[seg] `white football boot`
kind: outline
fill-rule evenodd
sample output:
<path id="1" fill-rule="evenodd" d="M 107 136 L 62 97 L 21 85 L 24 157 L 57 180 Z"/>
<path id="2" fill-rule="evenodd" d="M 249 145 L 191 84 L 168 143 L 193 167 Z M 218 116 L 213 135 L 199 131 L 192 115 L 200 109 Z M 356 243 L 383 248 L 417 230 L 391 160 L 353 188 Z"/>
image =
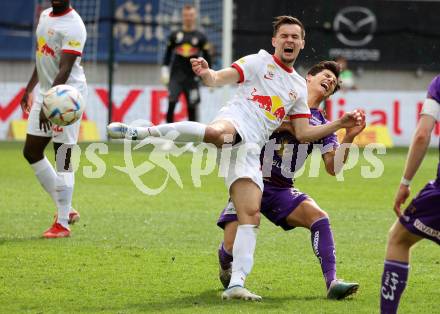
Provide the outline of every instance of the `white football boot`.
<path id="1" fill-rule="evenodd" d="M 223 300 L 239 299 L 249 301 L 261 301 L 262 297 L 258 295 L 251 293 L 250 291 L 243 287 L 239 286 L 234 286 L 227 289 L 223 292 L 221 296 Z"/>
<path id="2" fill-rule="evenodd" d="M 128 125 L 120 122 L 111 122 L 107 127 L 107 133 L 110 138 L 115 139 L 123 139 L 127 138 L 129 127 Z"/>

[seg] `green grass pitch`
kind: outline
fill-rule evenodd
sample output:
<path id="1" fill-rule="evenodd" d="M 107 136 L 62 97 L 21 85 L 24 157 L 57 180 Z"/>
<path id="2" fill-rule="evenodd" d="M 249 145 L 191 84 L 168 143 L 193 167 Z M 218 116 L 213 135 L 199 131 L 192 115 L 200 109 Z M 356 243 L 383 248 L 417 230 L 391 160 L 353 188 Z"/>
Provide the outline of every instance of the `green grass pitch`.
<path id="1" fill-rule="evenodd" d="M 83 174 L 83 166 L 92 165 L 83 155 L 75 180 L 74 207 L 81 212 L 81 221 L 72 228 L 72 238 L 47 241 L 39 237 L 51 223 L 56 209 L 39 184 L 22 156 L 22 143 L 0 143 L 0 313 L 133 313 L 140 312 L 191 313 L 378 313 L 380 278 L 382 270 L 387 231 L 395 219 L 391 208 L 396 187 L 400 179 L 407 149 L 389 150 L 386 155 L 378 156 L 386 166 L 383 175 L 377 179 L 362 179 L 360 166 L 369 164 L 362 158 L 355 168 L 345 173 L 345 182 L 339 182 L 322 172 L 318 178 L 309 178 L 305 175 L 298 179 L 296 186 L 311 195 L 330 216 L 336 242 L 338 274 L 340 278 L 360 282 L 360 291 L 352 298 L 345 301 L 328 301 L 325 297 L 325 288 L 319 265 L 311 249 L 309 232 L 304 229 L 285 232 L 269 223 L 263 218 L 258 237 L 254 269 L 247 281 L 248 288 L 264 297 L 262 303 L 224 302 L 220 300 L 221 286 L 218 280 L 217 248 L 223 234 L 214 224 L 227 199 L 227 194 L 222 180 L 215 173 L 203 178 L 201 188 L 194 187 L 190 175 L 191 154 L 173 160 L 182 177 L 183 190 L 171 181 L 163 192 L 156 196 L 146 196 L 138 191 L 127 175 L 112 167 L 125 165 L 122 146 L 115 144 L 109 146 L 109 154 L 101 156 L 107 166 L 105 175 L 98 179 L 88 179 Z M 401 313 L 438 313 L 438 294 L 440 250 L 434 243 L 423 241 L 414 249 L 408 286 L 401 303 Z M 434 177 L 438 155 L 436 150 L 431 149 L 412 185 L 413 194 Z M 163 182 L 165 173 L 161 170 L 154 170 L 142 177 L 146 185 L 158 187 Z M 147 153 L 140 151 L 133 154 L 137 163 L 147 159 Z M 54 151 L 49 147 L 48 155 L 51 159 Z"/>

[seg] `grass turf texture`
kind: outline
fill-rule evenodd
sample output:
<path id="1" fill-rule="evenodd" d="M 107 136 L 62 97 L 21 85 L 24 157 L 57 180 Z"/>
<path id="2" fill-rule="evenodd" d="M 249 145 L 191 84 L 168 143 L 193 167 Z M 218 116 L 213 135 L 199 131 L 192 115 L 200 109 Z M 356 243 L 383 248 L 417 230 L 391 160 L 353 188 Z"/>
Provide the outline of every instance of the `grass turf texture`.
<path id="1" fill-rule="evenodd" d="M 378 313 L 380 283 L 387 232 L 395 218 L 391 208 L 396 187 L 400 179 L 407 149 L 394 149 L 379 157 L 386 167 L 382 177 L 368 180 L 360 177 L 360 165 L 370 165 L 362 158 L 357 166 L 344 174 L 345 182 L 338 182 L 321 170 L 320 178 L 308 178 L 304 174 L 297 182 L 297 187 L 313 196 L 320 206 L 329 213 L 336 241 L 338 276 L 347 280 L 359 281 L 361 288 L 355 297 L 345 301 L 328 301 L 320 268 L 311 248 L 309 231 L 302 229 L 285 232 L 263 219 L 258 238 L 254 269 L 247 281 L 248 289 L 263 296 L 263 303 L 225 302 L 220 300 L 221 285 L 218 279 L 217 248 L 223 234 L 214 224 L 228 197 L 222 179 L 213 174 L 202 178 L 202 188 L 195 188 L 192 184 L 190 170 L 191 155 L 187 154 L 174 161 L 182 177 L 184 189 L 180 189 L 173 181 L 158 196 L 147 196 L 140 193 L 126 174 L 114 169 L 114 165 L 124 166 L 122 145 L 109 145 L 109 154 L 101 156 L 108 166 L 105 175 L 99 179 L 88 179 L 82 175 L 82 166 L 93 165 L 82 156 L 76 179 L 74 206 L 81 212 L 81 222 L 72 228 L 72 237 L 68 239 L 46 240 L 40 238 L 43 231 L 50 226 L 55 209 L 51 201 L 42 189 L 21 154 L 23 143 L 0 143 L 0 313 L 22 312 L 39 313 L 82 312 L 129 313 L 137 312 L 230 313 L 280 312 L 299 313 Z M 408 286 L 400 308 L 402 313 L 433 313 L 438 307 L 438 275 L 440 251 L 436 245 L 428 241 L 423 241 L 414 249 Z M 438 158 L 436 150 L 430 150 L 413 184 L 412 195 L 434 176 Z M 142 177 L 144 182 L 150 186 L 160 186 L 164 178 L 164 171 L 154 170 Z M 147 158 L 146 152 L 135 152 L 134 156 L 137 164 Z M 48 148 L 48 156 L 53 157 L 52 148 Z"/>

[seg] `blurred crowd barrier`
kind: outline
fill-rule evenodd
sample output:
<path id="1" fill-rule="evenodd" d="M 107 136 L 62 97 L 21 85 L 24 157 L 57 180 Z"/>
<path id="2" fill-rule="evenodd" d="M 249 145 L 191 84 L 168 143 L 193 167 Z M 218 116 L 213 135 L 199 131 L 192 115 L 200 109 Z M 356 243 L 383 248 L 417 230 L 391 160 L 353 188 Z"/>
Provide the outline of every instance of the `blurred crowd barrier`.
<path id="1" fill-rule="evenodd" d="M 325 109 L 328 119 L 333 120 L 339 117 L 346 111 L 357 109 L 362 109 L 366 112 L 368 128 L 364 131 L 364 139 L 368 142 L 381 142 L 389 146 L 408 146 L 417 123 L 426 92 L 422 90 L 409 92 L 395 91 L 370 91 L 357 91 L 339 92 L 325 103 Z M 139 119 L 151 121 L 154 125 L 165 122 L 165 115 L 168 103 L 167 92 L 163 86 L 138 86 L 114 85 L 113 121 L 122 121 L 126 123 L 131 123 Z M 0 140 L 15 139 L 22 139 L 26 131 L 26 125 L 24 121 L 27 117 L 20 108 L 20 100 L 24 90 L 24 83 L 5 83 L 0 86 Z M 106 140 L 105 128 L 108 120 L 108 96 L 106 87 L 102 85 L 89 85 L 89 90 L 86 109 L 83 118 L 84 133 L 81 139 L 88 140 Z M 228 87 L 213 89 L 205 87 L 201 89 L 200 120 L 205 123 L 212 121 L 218 111 L 230 98 L 235 88 Z M 185 97 L 181 97 L 175 113 L 176 121 L 187 119 L 186 104 Z M 436 125 L 431 144 L 436 145 L 440 133 L 440 127 Z"/>

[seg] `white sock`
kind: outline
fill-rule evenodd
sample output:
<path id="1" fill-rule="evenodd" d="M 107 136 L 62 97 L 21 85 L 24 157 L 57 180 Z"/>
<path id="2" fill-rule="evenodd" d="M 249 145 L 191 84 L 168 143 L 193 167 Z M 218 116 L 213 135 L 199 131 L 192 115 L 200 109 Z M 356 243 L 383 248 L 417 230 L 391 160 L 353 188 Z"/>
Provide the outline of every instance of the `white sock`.
<path id="1" fill-rule="evenodd" d="M 233 247 L 233 252 L 232 273 L 230 282 L 229 287 L 236 286 L 240 286 L 244 287 L 244 284 L 246 277 L 250 272 L 253 266 L 254 258 L 254 254 L 256 243 L 257 230 L 258 226 L 256 225 L 238 225 L 236 236 Z"/>
<path id="2" fill-rule="evenodd" d="M 57 194 L 56 191 L 56 183 L 57 175 L 52 165 L 45 156 L 43 159 L 35 163 L 31 164 L 32 169 L 33 169 L 38 180 L 44 189 L 50 196 L 56 205 Z"/>
<path id="3" fill-rule="evenodd" d="M 69 214 L 71 206 L 73 193 L 74 181 L 74 172 L 58 172 L 56 183 L 57 199 L 57 203 L 58 215 L 57 222 L 69 230 L 68 224 Z"/>
<path id="4" fill-rule="evenodd" d="M 198 143 L 202 142 L 205 134 L 206 125 L 197 122 L 189 121 L 180 122 L 165 124 L 149 127 L 135 127 L 137 131 L 137 139 L 143 139 L 150 136 L 156 137 L 160 137 L 164 138 L 169 139 L 175 142 L 193 142 Z"/>

